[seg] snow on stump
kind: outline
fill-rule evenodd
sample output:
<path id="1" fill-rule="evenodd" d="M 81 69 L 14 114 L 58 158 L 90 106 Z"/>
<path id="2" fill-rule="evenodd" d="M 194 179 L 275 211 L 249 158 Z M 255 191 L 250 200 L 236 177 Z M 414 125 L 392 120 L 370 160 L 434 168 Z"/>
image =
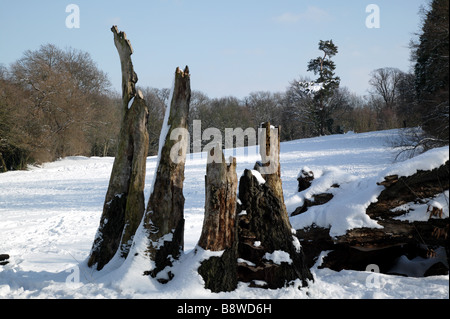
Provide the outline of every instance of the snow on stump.
<path id="1" fill-rule="evenodd" d="M 225 160 L 222 152 L 219 162 L 215 162 L 214 150 L 218 148 L 213 148 L 208 155 L 207 173 L 205 177 L 205 217 L 201 236 L 197 246 L 207 251 L 218 252 L 224 252 L 219 256 L 212 256 L 202 262 L 198 270 L 205 282 L 205 288 L 209 289 L 214 292 L 234 291 L 237 287 L 237 263 L 236 265 L 237 254 L 236 209 L 237 189 L 238 181 L 236 173 L 236 159 L 231 157 L 229 165 Z"/>
<path id="2" fill-rule="evenodd" d="M 307 286 L 309 280 L 313 280 L 312 275 L 306 265 L 300 243 L 290 223 L 284 202 L 280 175 L 279 152 L 279 129 L 267 123 L 263 125 L 263 134 L 260 138 L 265 144 L 260 144 L 261 149 L 262 165 L 257 165 L 255 170 L 245 170 L 239 182 L 239 199 L 241 203 L 238 208 L 238 281 L 249 282 L 251 286 L 275 289 L 287 286 L 291 282 L 299 279 L 302 286 Z"/>

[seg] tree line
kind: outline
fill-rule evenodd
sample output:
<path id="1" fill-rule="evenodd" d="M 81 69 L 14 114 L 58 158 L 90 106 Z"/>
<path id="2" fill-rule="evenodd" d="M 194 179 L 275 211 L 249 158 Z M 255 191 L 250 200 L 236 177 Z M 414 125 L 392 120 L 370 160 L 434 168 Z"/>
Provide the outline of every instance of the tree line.
<path id="1" fill-rule="evenodd" d="M 110 89 L 110 83 L 105 73 L 99 70 L 89 54 L 75 49 L 62 50 L 51 44 L 47 44 L 34 51 L 26 51 L 22 57 L 7 68 L 3 66 L 0 70 L 0 171 L 25 168 L 28 163 L 41 163 L 72 155 L 112 155 L 118 130 L 117 120 L 120 116 L 115 95 Z"/>
<path id="2" fill-rule="evenodd" d="M 338 46 L 331 40 L 319 42 L 320 57 L 311 59 L 306 65 L 316 78 L 302 76 L 289 82 L 284 92 L 257 91 L 241 99 L 233 96 L 210 98 L 203 92 L 194 90 L 191 96 L 189 122 L 191 133 L 193 120 L 201 120 L 202 129 L 214 127 L 224 132 L 226 128 L 258 128 L 261 123 L 269 121 L 275 125 L 283 127 L 281 139 L 283 141 L 351 131 L 362 132 L 395 128 L 421 127 L 423 132 L 407 142 L 425 148 L 448 144 L 449 135 L 448 70 L 448 0 L 432 0 L 428 8 L 422 10 L 422 27 L 415 40 L 411 41 L 411 57 L 415 68 L 408 73 L 393 67 L 380 68 L 370 73 L 370 88 L 368 94 L 363 96 L 352 93 L 350 89 L 340 85 L 340 79 L 335 73 L 336 65 L 332 59 L 338 52 Z M 47 44 L 34 51 L 26 51 L 21 58 L 8 67 L 0 65 L 0 171 L 25 168 L 29 163 L 41 163 L 72 155 L 93 156 L 114 156 L 117 148 L 117 140 L 122 115 L 120 94 L 113 90 L 107 75 L 99 69 L 88 53 L 71 48 L 63 50 L 51 44 Z M 164 117 L 166 101 L 169 97 L 169 88 L 148 88 L 140 88 L 149 107 L 149 155 L 157 155 L 159 136 Z"/>

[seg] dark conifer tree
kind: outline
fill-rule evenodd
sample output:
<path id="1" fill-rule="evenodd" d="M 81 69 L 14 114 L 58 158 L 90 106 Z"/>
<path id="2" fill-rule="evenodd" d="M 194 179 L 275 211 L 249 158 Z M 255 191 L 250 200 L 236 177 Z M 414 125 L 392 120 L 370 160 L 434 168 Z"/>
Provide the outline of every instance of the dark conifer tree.
<path id="1" fill-rule="evenodd" d="M 428 135 L 426 147 L 431 147 L 448 144 L 449 138 L 449 25 L 449 0 L 433 0 L 430 5 L 429 9 L 424 11 L 424 20 L 418 43 L 413 46 L 413 55 L 415 59 L 416 92 L 417 96 L 418 107 L 422 115 L 422 126 Z"/>

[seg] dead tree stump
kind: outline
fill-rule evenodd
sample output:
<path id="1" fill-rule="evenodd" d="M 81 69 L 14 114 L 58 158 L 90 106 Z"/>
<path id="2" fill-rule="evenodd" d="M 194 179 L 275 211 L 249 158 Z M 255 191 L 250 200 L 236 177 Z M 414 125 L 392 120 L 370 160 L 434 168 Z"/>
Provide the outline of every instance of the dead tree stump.
<path id="1" fill-rule="evenodd" d="M 131 56 L 133 52 L 131 45 L 124 32 L 119 32 L 117 26 L 113 26 L 111 30 L 114 35 L 114 42 L 120 56 L 122 75 L 122 102 L 123 116 L 119 138 L 119 146 L 115 159 L 105 200 L 99 228 L 93 244 L 88 262 L 89 267 L 96 265 L 100 271 L 118 252 L 122 258 L 126 258 L 134 235 L 139 225 L 145 210 L 144 186 L 149 137 L 147 131 L 148 109 L 141 92 L 136 90 L 135 85 L 138 79 L 133 67 Z"/>
<path id="2" fill-rule="evenodd" d="M 202 249 L 215 252 L 223 252 L 220 257 L 211 257 L 203 261 L 198 270 L 205 282 L 205 288 L 209 289 L 213 292 L 233 291 L 237 286 L 237 243 L 236 220 L 236 209 L 237 189 L 238 181 L 236 173 L 236 159 L 231 157 L 229 165 L 226 163 L 223 152 L 219 163 L 214 162 L 215 157 L 213 153 L 216 148 L 212 148 L 208 157 L 207 172 L 205 179 L 205 217 L 201 236 L 198 245 Z"/>
<path id="3" fill-rule="evenodd" d="M 279 154 L 279 128 L 272 127 L 269 122 L 262 127 L 267 128 L 259 139 L 266 143 L 260 143 L 262 161 L 262 165 L 256 165 L 257 171 L 246 170 L 240 180 L 239 185 L 239 197 L 241 204 L 238 210 L 239 215 L 238 230 L 238 255 L 239 259 L 238 268 L 238 280 L 245 282 L 250 282 L 252 286 L 269 288 L 274 289 L 286 286 L 290 282 L 300 278 L 302 286 L 307 286 L 307 280 L 313 280 L 312 275 L 306 265 L 300 243 L 290 223 L 284 202 L 280 173 Z"/>
<path id="4" fill-rule="evenodd" d="M 150 198 L 148 204 L 144 222 L 149 235 L 149 244 L 148 251 L 151 259 L 154 263 L 154 269 L 148 272 L 152 277 L 156 278 L 161 282 L 166 282 L 174 276 L 170 273 L 158 275 L 165 268 L 172 265 L 172 261 L 178 258 L 184 247 L 184 202 L 183 189 L 185 160 L 188 144 L 188 118 L 191 93 L 189 69 L 186 65 L 184 72 L 177 67 L 172 96 L 168 107 L 160 141 L 159 161 Z"/>

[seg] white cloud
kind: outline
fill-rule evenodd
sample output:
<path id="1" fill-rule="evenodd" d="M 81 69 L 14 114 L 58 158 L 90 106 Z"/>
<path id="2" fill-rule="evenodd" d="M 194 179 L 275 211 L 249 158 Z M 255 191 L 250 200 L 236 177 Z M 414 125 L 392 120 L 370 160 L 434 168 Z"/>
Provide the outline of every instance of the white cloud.
<path id="1" fill-rule="evenodd" d="M 303 21 L 310 22 L 322 22 L 331 18 L 331 15 L 326 11 L 318 7 L 314 6 L 308 6 L 305 12 L 297 13 L 287 12 L 281 15 L 274 17 L 273 20 L 279 23 L 291 24 Z"/>
<path id="2" fill-rule="evenodd" d="M 281 15 L 274 18 L 274 19 L 276 22 L 285 23 L 293 23 L 297 22 L 302 19 L 302 14 L 295 14 L 288 12 Z"/>

